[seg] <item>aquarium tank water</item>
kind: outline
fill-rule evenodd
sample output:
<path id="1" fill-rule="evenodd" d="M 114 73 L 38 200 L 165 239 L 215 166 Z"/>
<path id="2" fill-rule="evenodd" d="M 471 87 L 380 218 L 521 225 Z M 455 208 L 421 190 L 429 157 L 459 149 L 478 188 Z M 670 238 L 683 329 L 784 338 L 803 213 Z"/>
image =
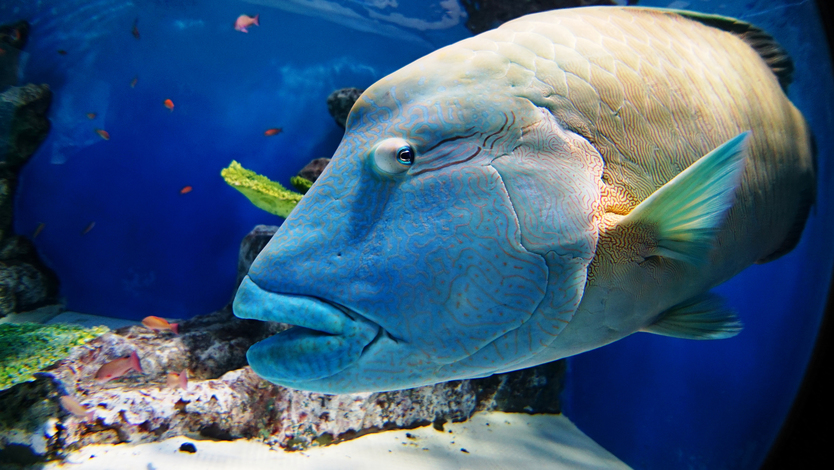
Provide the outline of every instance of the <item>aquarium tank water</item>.
<path id="1" fill-rule="evenodd" d="M 47 85 L 51 94 L 44 140 L 24 164 L 4 161 L 3 171 L 15 166 L 20 173 L 3 184 L 8 229 L 30 241 L 49 287 L 44 299 L 29 302 L 33 309 L 55 303 L 63 311 L 106 317 L 135 325 L 151 316 L 199 329 L 212 323 L 199 317 L 229 308 L 240 281 L 237 270 L 243 239 L 259 224 L 280 226 L 298 199 L 285 210 L 246 196 L 220 173 L 236 161 L 246 176 L 274 189 L 273 181 L 302 197 L 297 175 L 311 160 L 334 157 L 346 131 L 328 109 L 328 97 L 336 90 L 353 88 L 357 94 L 386 76 L 440 48 L 495 27 L 513 16 L 511 5 L 531 3 L 631 5 L 677 9 L 726 16 L 754 24 L 772 36 L 792 58 L 794 68 L 787 96 L 805 118 L 815 140 L 816 199 L 796 248 L 776 260 L 751 266 L 713 289 L 739 317 L 744 329 L 730 339 L 698 341 L 651 334 L 636 334 L 567 359 L 558 407 L 585 435 L 627 465 L 637 469 L 759 469 L 787 417 L 803 379 L 823 316 L 834 263 L 832 189 L 834 84 L 827 38 L 816 2 L 809 0 L 677 0 L 526 2 L 500 0 L 2 0 L 0 6 L 0 33 L 10 41 L 26 40 L 19 53 L 0 48 L 3 86 Z M 211 366 L 184 359 L 177 365 L 195 379 L 218 379 Z M 141 353 L 141 368 L 165 385 L 165 371 Z M 112 350 L 124 355 L 120 373 L 131 370 L 130 350 L 116 339 Z M 28 309 L 21 293 L 16 305 L 7 306 L 8 320 Z M 243 367 L 247 342 L 230 361 Z M 153 333 L 175 339 L 165 321 Z M 244 437 L 213 430 L 215 439 Z M 54 402 L 68 391 L 43 392 Z M 501 452 L 511 461 L 518 450 L 509 447 Z M 16 287 L 4 283 L 2 297 Z M 73 450 L 91 443 L 80 438 Z"/>

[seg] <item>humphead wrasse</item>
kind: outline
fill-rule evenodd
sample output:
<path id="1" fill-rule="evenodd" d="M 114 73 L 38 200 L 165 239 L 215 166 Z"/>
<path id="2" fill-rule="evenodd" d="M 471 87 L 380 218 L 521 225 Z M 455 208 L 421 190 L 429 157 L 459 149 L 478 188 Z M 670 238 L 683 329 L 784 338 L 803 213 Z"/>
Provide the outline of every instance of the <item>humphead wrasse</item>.
<path id="1" fill-rule="evenodd" d="M 756 262 L 767 262 L 788 252 L 797 244 L 815 195 L 813 140 L 802 116 L 785 95 L 794 66 L 784 50 L 762 29 L 730 18 L 681 11 L 640 8 L 590 7 L 530 15 L 434 52 L 380 80 L 363 93 L 350 111 L 344 138 L 327 168 L 255 261 L 235 298 L 234 311 L 238 317 L 293 324 L 292 328 L 252 346 L 247 355 L 254 372 L 273 382 L 298 389 L 332 393 L 393 390 L 520 369 L 594 349 L 639 331 L 695 339 L 727 338 L 742 328 L 732 309 L 708 290 Z"/>

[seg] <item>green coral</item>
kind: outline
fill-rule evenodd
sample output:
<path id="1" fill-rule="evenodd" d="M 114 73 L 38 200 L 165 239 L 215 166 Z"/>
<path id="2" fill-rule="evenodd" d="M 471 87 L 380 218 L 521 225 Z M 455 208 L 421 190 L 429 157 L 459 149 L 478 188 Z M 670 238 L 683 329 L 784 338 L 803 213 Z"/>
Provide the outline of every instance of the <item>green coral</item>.
<path id="1" fill-rule="evenodd" d="M 271 180 L 250 170 L 244 169 L 237 161 L 232 161 L 229 166 L 221 171 L 221 175 L 227 183 L 248 198 L 255 206 L 272 214 L 286 218 L 304 195 L 287 189 L 278 183 Z"/>
<path id="2" fill-rule="evenodd" d="M 312 186 L 313 182 L 307 179 L 300 176 L 295 176 L 290 178 L 291 184 L 303 194 L 306 194 L 309 189 Z"/>
<path id="3" fill-rule="evenodd" d="M 3 322 L 0 326 L 0 390 L 4 390 L 19 383 L 33 380 L 32 374 L 46 367 L 67 356 L 72 348 L 86 343 L 108 331 L 104 326 L 88 328 L 75 325 L 61 324 L 44 325 L 32 323 L 11 324 Z"/>

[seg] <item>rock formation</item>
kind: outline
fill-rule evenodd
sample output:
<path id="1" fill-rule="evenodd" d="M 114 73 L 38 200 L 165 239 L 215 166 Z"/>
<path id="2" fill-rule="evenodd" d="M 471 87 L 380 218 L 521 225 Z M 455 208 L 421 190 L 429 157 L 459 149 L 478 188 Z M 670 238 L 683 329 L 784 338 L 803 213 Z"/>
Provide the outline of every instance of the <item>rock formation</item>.
<path id="1" fill-rule="evenodd" d="M 345 128 L 348 115 L 352 107 L 356 100 L 361 94 L 363 90 L 355 88 L 343 88 L 332 92 L 327 99 L 328 111 L 334 119 L 337 125 L 343 129 Z"/>
<path id="2" fill-rule="evenodd" d="M 4 52 L 0 57 L 0 318 L 14 312 L 26 311 L 57 302 L 58 284 L 56 275 L 41 263 L 31 242 L 13 232 L 14 197 L 21 168 L 35 152 L 50 131 L 50 123 L 46 116 L 53 96 L 48 86 L 30 84 L 20 87 L 14 86 L 17 80 L 20 49 L 25 45 L 29 29 L 28 24 L 23 21 L 14 24 L 0 26 L 0 47 Z"/>

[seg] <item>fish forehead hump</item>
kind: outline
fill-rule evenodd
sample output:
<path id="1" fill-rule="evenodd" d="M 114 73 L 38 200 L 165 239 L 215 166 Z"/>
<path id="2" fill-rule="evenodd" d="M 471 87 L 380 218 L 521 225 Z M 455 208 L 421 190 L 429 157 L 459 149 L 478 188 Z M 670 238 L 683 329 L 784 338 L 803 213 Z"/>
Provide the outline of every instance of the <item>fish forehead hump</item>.
<path id="1" fill-rule="evenodd" d="M 736 264 L 726 269 L 720 277 L 723 281 L 746 265 L 748 259 L 766 260 L 787 252 L 798 239 L 797 226 L 801 226 L 813 195 L 814 169 L 810 132 L 801 114 L 787 98 L 779 78 L 753 46 L 728 29 L 748 29 L 750 37 L 768 36 L 751 25 L 728 18 L 669 10 L 633 7 L 589 7 L 536 13 L 508 22 L 497 28 L 434 53 L 424 58 L 437 63 L 429 68 L 454 71 L 436 78 L 462 86 L 468 79 L 499 84 L 496 91 L 529 100 L 534 105 L 548 110 L 559 125 L 591 142 L 604 161 L 602 211 L 624 215 L 697 160 L 734 136 L 750 130 L 749 160 L 724 232 L 716 243 L 739 251 Z M 740 243 L 753 238 L 762 240 L 759 244 Z M 774 223 L 749 224 L 749 219 Z"/>

